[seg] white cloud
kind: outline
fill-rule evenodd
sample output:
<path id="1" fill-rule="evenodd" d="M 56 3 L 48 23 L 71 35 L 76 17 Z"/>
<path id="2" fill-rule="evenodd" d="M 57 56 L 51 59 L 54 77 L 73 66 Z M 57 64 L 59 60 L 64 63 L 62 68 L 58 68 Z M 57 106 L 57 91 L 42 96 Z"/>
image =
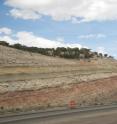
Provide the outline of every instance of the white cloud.
<path id="1" fill-rule="evenodd" d="M 107 36 L 104 34 L 97 34 L 97 38 L 105 38 Z"/>
<path id="2" fill-rule="evenodd" d="M 102 53 L 103 54 L 108 53 L 106 52 L 104 47 L 98 47 L 97 50 L 98 53 Z"/>
<path id="3" fill-rule="evenodd" d="M 87 22 L 94 21 L 98 21 L 113 20 L 117 20 L 117 0 L 6 0 L 5 4 L 11 7 L 12 7 L 13 10 L 10 11 L 11 15 L 18 18 L 29 19 L 36 19 L 40 18 L 40 15 L 43 15 L 50 16 L 55 20 L 59 21 L 64 20 L 72 20 L 73 23 Z M 30 11 L 30 15 L 29 13 Z"/>
<path id="4" fill-rule="evenodd" d="M 23 31 L 25 32 L 18 32 L 16 36 L 17 37 L 19 42 L 22 44 L 29 46 L 33 46 L 45 48 L 49 48 L 64 47 L 77 47 L 81 48 L 82 46 L 79 44 L 71 44 L 67 43 L 67 44 L 63 42 L 55 40 L 56 41 L 52 40 L 48 40 L 48 39 L 36 36 L 31 32 L 27 32 Z"/>
<path id="5" fill-rule="evenodd" d="M 62 37 L 57 37 L 56 40 L 60 42 L 64 42 L 64 38 Z"/>
<path id="6" fill-rule="evenodd" d="M 5 36 L 0 36 L 0 41 L 5 41 L 11 44 L 14 44 L 18 42 L 18 41 L 13 39 L 9 36 L 3 35 Z"/>
<path id="7" fill-rule="evenodd" d="M 3 27 L 1 28 L 0 29 L 0 34 L 4 34 L 8 35 L 12 33 L 12 30 L 8 28 L 4 27 Z"/>
<path id="8" fill-rule="evenodd" d="M 87 39 L 98 38 L 105 38 L 106 36 L 107 35 L 103 34 L 99 33 L 101 34 L 89 34 L 85 35 L 81 35 L 77 38 L 83 39 Z"/>
<path id="9" fill-rule="evenodd" d="M 12 9 L 10 12 L 11 15 L 16 18 L 21 18 L 25 20 L 29 20 L 30 19 L 35 20 L 40 18 L 41 16 L 33 11 L 29 10 L 22 10 L 16 9 Z"/>
<path id="10" fill-rule="evenodd" d="M 30 46 L 38 47 L 43 48 L 49 48 L 64 47 L 72 47 L 70 48 L 77 47 L 82 48 L 82 45 L 81 45 L 77 43 L 74 44 L 70 43 L 72 44 L 68 43 L 64 43 L 64 41 L 60 42 L 62 41 L 53 40 L 49 40 L 45 38 L 37 36 L 35 36 L 32 32 L 20 31 L 22 32 L 18 32 L 14 35 L 12 34 L 8 36 L 5 34 L 4 34 L 0 36 L 0 41 L 6 41 L 10 43 L 11 44 L 19 43 L 23 45 Z"/>
<path id="11" fill-rule="evenodd" d="M 54 48 L 58 46 L 62 46 L 62 44 L 61 43 L 57 41 L 53 41 L 40 37 L 36 36 L 31 32 L 27 32 L 23 31 L 25 32 L 18 32 L 16 36 L 17 37 L 19 42 L 22 44 L 29 46 L 44 47 L 45 47 L 49 48 L 54 47 Z"/>

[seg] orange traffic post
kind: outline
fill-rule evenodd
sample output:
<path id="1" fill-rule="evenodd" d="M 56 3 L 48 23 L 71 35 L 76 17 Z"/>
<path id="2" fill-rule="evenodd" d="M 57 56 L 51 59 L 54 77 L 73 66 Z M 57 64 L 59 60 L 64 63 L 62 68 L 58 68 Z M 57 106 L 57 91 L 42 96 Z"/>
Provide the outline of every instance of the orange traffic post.
<path id="1" fill-rule="evenodd" d="M 72 108 L 76 108 L 76 102 L 73 100 L 69 102 L 69 108 L 74 109 Z"/>

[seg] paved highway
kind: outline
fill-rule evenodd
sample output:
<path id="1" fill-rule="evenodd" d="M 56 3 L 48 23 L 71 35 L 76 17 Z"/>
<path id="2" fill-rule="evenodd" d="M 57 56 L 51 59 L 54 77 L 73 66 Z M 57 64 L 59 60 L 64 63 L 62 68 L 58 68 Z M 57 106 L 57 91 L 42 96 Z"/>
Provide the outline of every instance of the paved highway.
<path id="1" fill-rule="evenodd" d="M 65 108 L 57 110 L 37 111 L 37 112 L 22 113 L 14 115 L 1 116 L 0 119 L 0 124 L 117 124 L 117 105 L 113 105 L 111 106 L 107 106 L 97 107 L 87 108 L 67 109 Z"/>

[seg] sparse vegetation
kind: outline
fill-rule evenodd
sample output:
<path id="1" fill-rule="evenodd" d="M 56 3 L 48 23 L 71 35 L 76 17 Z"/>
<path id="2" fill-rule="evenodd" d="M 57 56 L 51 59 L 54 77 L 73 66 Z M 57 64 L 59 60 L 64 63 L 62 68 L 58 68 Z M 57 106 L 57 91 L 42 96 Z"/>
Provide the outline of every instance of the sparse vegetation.
<path id="1" fill-rule="evenodd" d="M 37 53 L 43 54 L 44 55 L 58 57 L 70 59 L 88 59 L 96 57 L 101 58 L 105 57 L 106 59 L 108 56 L 107 54 L 102 55 L 104 54 L 101 53 L 93 52 L 89 49 L 85 48 L 82 48 L 80 49 L 76 47 L 77 48 L 69 48 L 69 47 L 67 48 L 63 47 L 59 47 L 55 49 L 56 48 L 44 48 L 32 47 L 28 47 L 24 45 L 18 44 L 20 43 L 12 45 L 11 45 L 8 43 L 4 41 L 0 41 L 0 45 L 1 45 L 14 48 L 21 50 L 26 51 Z M 114 58 L 111 56 L 108 57 L 110 58 Z"/>

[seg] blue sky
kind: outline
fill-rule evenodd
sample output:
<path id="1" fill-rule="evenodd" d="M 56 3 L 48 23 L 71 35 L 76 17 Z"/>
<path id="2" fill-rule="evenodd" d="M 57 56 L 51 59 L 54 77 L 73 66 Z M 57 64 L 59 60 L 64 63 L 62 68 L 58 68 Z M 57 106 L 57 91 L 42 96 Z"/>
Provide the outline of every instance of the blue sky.
<path id="1" fill-rule="evenodd" d="M 0 40 L 6 40 L 11 43 L 15 43 L 19 42 L 25 45 L 31 46 L 44 47 L 52 47 L 65 46 L 78 47 L 76 46 L 83 47 L 87 47 L 93 50 L 104 53 L 107 53 L 113 56 L 117 57 L 117 48 L 116 50 L 117 42 L 117 12 L 113 13 L 113 9 L 117 8 L 117 2 L 114 1 L 116 0 L 88 0 L 91 2 L 87 2 L 87 0 L 81 0 L 83 1 L 85 2 L 85 9 L 84 7 L 84 3 L 80 2 L 82 1 L 80 0 L 59 0 L 60 1 L 64 3 L 59 3 L 58 0 L 45 0 L 47 1 L 41 2 L 41 0 L 29 0 L 32 2 L 28 3 L 28 0 L 19 0 L 22 1 L 16 0 L 0 0 Z M 80 6 L 78 2 L 82 4 Z"/>

